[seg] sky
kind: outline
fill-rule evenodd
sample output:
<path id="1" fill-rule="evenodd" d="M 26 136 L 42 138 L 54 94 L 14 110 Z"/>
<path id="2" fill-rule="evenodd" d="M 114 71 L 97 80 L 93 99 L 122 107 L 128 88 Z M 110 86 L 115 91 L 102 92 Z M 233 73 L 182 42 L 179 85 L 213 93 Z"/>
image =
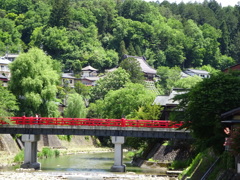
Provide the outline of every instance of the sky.
<path id="1" fill-rule="evenodd" d="M 230 6 L 234 6 L 236 5 L 238 1 L 240 2 L 240 0 L 220 0 L 216 0 L 219 4 L 220 2 L 223 7 L 230 5 Z M 201 3 L 205 0 L 168 0 L 168 2 L 172 3 L 177 2 L 175 3 L 185 2 L 183 3 L 193 2 L 197 2 Z M 155 0 L 144 0 L 147 1 L 157 1 Z M 160 4 L 163 0 L 159 0 Z"/>

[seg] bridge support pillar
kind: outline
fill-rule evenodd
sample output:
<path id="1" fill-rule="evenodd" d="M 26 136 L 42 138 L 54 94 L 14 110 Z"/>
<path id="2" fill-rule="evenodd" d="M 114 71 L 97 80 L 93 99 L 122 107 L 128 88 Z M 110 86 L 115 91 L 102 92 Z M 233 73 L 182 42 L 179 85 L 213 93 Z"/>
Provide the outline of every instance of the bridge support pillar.
<path id="1" fill-rule="evenodd" d="M 35 135 L 25 134 L 23 135 L 22 136 L 22 140 L 24 143 L 24 162 L 21 166 L 21 168 L 29 169 L 28 168 L 40 169 L 40 163 L 37 162 L 37 141 L 41 140 L 39 135 Z"/>
<path id="2" fill-rule="evenodd" d="M 123 159 L 123 153 L 122 144 L 124 144 L 125 140 L 125 138 L 121 136 L 112 136 L 112 142 L 114 145 L 114 164 L 111 168 L 111 171 L 114 172 L 125 172 L 125 165 L 122 163 Z"/>

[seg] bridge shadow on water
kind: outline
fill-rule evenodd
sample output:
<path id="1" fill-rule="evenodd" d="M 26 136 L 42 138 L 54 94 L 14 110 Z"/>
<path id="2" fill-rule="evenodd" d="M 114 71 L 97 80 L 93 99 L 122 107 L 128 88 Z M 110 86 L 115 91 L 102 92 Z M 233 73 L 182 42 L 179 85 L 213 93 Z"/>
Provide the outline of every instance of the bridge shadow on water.
<path id="1" fill-rule="evenodd" d="M 113 161 L 114 163 L 114 158 L 104 158 L 90 157 L 92 158 L 86 157 L 81 157 L 81 159 L 91 160 L 95 160 L 106 161 Z"/>

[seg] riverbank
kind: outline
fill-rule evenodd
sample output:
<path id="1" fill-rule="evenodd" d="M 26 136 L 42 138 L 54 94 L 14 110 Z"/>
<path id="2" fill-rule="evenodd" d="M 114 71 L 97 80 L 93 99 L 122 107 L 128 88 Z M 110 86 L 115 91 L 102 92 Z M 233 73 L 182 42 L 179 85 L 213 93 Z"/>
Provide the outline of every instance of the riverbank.
<path id="1" fill-rule="evenodd" d="M 60 172 L 48 173 L 39 171 L 23 172 L 19 172 L 13 171 L 15 172 L 0 172 L 0 179 L 3 180 L 28 180 L 32 179 L 37 180 L 77 180 L 75 179 L 82 180 L 90 179 L 105 180 L 107 179 L 112 180 L 177 180 L 176 178 L 168 177 L 163 177 L 156 175 L 140 175 L 133 173 L 95 173 L 97 172 L 91 173 L 64 173 Z"/>

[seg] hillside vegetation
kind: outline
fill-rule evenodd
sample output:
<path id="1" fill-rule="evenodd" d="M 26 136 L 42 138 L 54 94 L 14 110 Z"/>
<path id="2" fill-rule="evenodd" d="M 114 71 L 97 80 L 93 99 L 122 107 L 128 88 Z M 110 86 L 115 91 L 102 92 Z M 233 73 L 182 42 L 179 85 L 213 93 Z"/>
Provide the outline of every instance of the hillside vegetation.
<path id="1" fill-rule="evenodd" d="M 171 67 L 178 66 L 182 68 L 197 67 L 210 64 L 213 68 L 223 69 L 238 62 L 240 54 L 239 42 L 240 42 L 239 24 L 240 18 L 240 6 L 230 7 L 223 7 L 214 0 L 197 3 L 178 4 L 165 1 L 161 2 L 146 2 L 142 0 L 43 0 L 36 1 L 34 0 L 24 0 L 19 1 L 13 0 L 0 0 L 0 55 L 4 55 L 7 52 L 11 53 L 26 52 L 29 48 L 34 47 L 42 48 L 46 53 L 63 64 L 64 71 L 80 71 L 82 66 L 90 64 L 97 69 L 102 70 L 118 65 L 123 54 L 127 54 L 141 56 L 145 56 L 149 64 L 156 68 L 159 66 L 167 66 Z"/>

